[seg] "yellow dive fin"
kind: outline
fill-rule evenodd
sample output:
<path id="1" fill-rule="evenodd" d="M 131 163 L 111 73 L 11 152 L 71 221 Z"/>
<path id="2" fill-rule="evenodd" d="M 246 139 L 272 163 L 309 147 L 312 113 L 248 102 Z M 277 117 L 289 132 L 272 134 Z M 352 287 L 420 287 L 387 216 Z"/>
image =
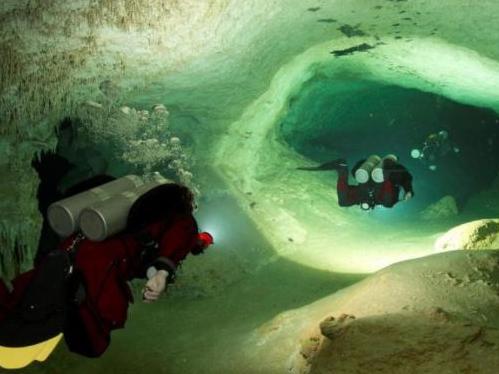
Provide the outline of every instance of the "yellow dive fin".
<path id="1" fill-rule="evenodd" d="M 21 347 L 10 347 L 0 346 L 0 367 L 7 369 L 17 369 L 25 367 L 34 361 L 45 361 L 55 348 L 63 336 L 62 332 L 58 335 L 43 342 L 29 346 Z"/>

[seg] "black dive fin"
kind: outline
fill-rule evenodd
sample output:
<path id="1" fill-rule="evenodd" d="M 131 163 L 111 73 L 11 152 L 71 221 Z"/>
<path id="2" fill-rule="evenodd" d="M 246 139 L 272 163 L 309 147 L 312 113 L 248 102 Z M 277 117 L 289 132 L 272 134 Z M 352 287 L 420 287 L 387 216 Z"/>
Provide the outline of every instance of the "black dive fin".
<path id="1" fill-rule="evenodd" d="M 338 159 L 331 161 L 321 164 L 317 166 L 305 167 L 297 167 L 297 170 L 314 171 L 334 170 L 338 170 L 339 169 L 347 166 L 346 161 L 343 159 Z"/>

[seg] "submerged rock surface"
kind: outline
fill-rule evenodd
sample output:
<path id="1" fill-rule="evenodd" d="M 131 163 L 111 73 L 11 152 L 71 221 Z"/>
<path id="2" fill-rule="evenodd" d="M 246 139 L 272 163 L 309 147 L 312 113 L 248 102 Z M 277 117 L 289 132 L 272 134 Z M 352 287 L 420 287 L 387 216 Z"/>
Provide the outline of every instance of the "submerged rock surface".
<path id="1" fill-rule="evenodd" d="M 495 373 L 499 363 L 497 348 L 499 344 L 499 319 L 495 311 L 499 306 L 499 253 L 494 251 L 468 252 L 454 251 L 395 264 L 378 272 L 358 283 L 308 306 L 280 315 L 264 329 L 255 334 L 256 342 L 260 342 L 262 360 L 270 357 L 279 358 L 291 373 L 430 373 L 437 372 L 454 373 L 458 372 Z"/>
<path id="2" fill-rule="evenodd" d="M 423 220 L 432 220 L 452 217 L 457 215 L 459 212 L 457 206 L 456 201 L 453 197 L 449 195 L 444 197 L 435 203 L 429 206 L 422 211 L 420 215 Z"/>
<path id="3" fill-rule="evenodd" d="M 450 230 L 436 241 L 435 248 L 439 250 L 477 249 L 499 249 L 499 219 L 482 219 L 460 225 Z"/>

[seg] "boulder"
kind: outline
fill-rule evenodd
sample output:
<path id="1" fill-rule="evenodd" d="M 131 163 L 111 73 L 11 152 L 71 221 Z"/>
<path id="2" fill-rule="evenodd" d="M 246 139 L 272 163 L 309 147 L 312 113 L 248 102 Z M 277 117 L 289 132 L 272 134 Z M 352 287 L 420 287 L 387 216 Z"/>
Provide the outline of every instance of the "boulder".
<path id="1" fill-rule="evenodd" d="M 420 214 L 421 218 L 425 220 L 432 220 L 452 217 L 457 216 L 459 212 L 457 206 L 456 201 L 453 196 L 447 195 L 435 203 L 429 206 L 423 210 Z"/>
<path id="2" fill-rule="evenodd" d="M 435 249 L 442 250 L 475 249 L 499 249 L 499 219 L 483 219 L 466 223 L 453 228 L 438 239 L 435 243 Z"/>
<path id="3" fill-rule="evenodd" d="M 432 373 L 472 373 L 495 374 L 499 365 L 497 350 L 499 343 L 499 298 L 497 294 L 499 287 L 499 251 L 452 251 L 394 264 L 375 273 L 355 284 L 311 304 L 279 314 L 272 320 L 266 322 L 246 341 L 257 351 L 253 353 L 262 362 L 271 362 L 275 372 L 286 372 L 294 374 L 359 373 L 421 374 Z"/>
<path id="4" fill-rule="evenodd" d="M 328 337 L 320 344 L 312 358 L 308 360 L 309 364 L 308 370 L 301 370 L 302 374 L 351 373 L 389 373 L 393 374 L 414 373 L 453 373 L 476 372 L 494 374 L 499 363 L 499 357 L 493 352 L 499 338 L 499 331 L 470 321 L 458 321 L 440 318 L 447 312 L 439 308 L 431 308 L 426 310 L 371 316 L 359 319 L 353 319 L 338 332 L 332 339 Z"/>

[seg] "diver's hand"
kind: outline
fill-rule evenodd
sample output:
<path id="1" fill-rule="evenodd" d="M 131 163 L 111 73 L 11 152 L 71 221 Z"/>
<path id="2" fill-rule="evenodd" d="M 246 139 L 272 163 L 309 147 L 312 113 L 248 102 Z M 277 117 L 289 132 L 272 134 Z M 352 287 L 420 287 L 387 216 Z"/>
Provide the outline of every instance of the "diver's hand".
<path id="1" fill-rule="evenodd" d="M 412 199 L 413 195 L 413 193 L 409 191 L 410 192 L 406 192 L 404 196 L 404 201 L 408 201 L 408 200 Z"/>
<path id="2" fill-rule="evenodd" d="M 150 303 L 155 301 L 159 298 L 160 294 L 166 290 L 167 282 L 168 272 L 164 270 L 160 270 L 148 280 L 143 291 L 143 301 L 146 303 Z"/>

